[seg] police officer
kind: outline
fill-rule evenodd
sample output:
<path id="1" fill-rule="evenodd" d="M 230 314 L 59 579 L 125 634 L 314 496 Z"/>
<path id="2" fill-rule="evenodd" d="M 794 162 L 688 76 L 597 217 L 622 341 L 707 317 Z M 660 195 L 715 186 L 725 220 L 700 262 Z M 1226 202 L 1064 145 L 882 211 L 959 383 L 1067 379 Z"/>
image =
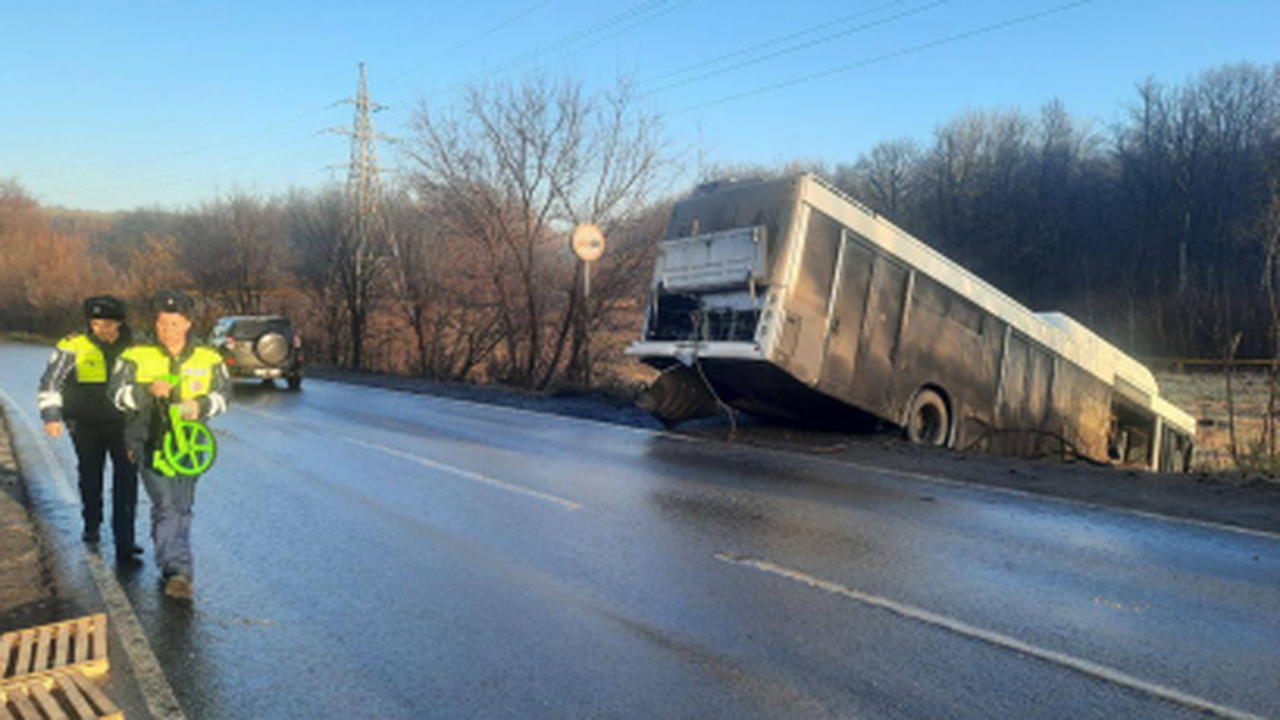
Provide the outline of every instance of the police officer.
<path id="1" fill-rule="evenodd" d="M 124 301 L 112 296 L 89 297 L 84 304 L 84 313 L 88 326 L 87 332 L 72 334 L 58 342 L 40 382 L 37 399 L 45 431 L 52 438 L 61 438 L 64 426 L 69 430 L 77 456 L 85 543 L 96 544 L 100 539 L 100 526 L 103 519 L 103 494 L 106 457 L 110 455 L 113 468 L 112 501 L 112 525 L 117 561 L 123 565 L 140 564 L 136 556 L 143 550 L 135 545 L 135 520 L 137 500 L 137 475 L 128 457 L 124 435 L 124 417 L 108 398 L 107 389 L 113 366 L 130 341 L 130 330 L 125 323 L 126 307 Z"/>
<path id="2" fill-rule="evenodd" d="M 152 301 L 156 316 L 156 344 L 131 346 L 121 355 L 108 392 L 117 407 L 126 412 L 128 423 L 127 435 L 130 451 L 137 462 L 152 505 L 152 536 L 155 547 L 155 559 L 165 579 L 164 593 L 175 598 L 192 597 L 193 560 L 190 545 L 190 530 L 197 477 L 178 475 L 169 478 L 152 465 L 167 429 L 169 405 L 179 404 L 183 419 L 202 421 L 227 410 L 230 380 L 220 354 L 212 348 L 194 345 L 191 333 L 194 301 L 182 292 L 167 291 L 157 294 Z"/>

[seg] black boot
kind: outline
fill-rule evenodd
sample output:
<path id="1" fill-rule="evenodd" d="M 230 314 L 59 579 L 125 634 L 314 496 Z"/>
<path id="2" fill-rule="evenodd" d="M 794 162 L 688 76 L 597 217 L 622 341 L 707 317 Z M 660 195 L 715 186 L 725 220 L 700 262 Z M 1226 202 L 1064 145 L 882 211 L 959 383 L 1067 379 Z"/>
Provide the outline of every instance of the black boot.
<path id="1" fill-rule="evenodd" d="M 116 552 L 116 565 L 122 569 L 132 569 L 140 567 L 144 564 L 140 558 L 129 552 Z"/>

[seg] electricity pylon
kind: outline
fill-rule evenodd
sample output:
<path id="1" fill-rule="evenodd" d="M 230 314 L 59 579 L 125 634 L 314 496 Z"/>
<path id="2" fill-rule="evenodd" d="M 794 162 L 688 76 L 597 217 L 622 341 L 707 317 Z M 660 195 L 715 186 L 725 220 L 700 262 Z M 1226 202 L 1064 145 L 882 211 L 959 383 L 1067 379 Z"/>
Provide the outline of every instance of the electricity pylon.
<path id="1" fill-rule="evenodd" d="M 379 140 L 390 139 L 375 132 L 372 114 L 387 108 L 369 99 L 365 68 L 362 61 L 359 65 L 359 83 L 357 96 L 341 101 L 355 106 L 354 120 L 352 128 L 336 128 L 331 131 L 351 137 L 350 161 L 347 167 L 347 218 L 344 236 L 335 246 L 334 278 L 347 310 L 350 330 L 351 366 L 363 369 L 363 342 L 367 325 L 371 295 L 379 274 L 379 258 L 396 254 L 396 243 L 390 232 L 384 210 L 381 174 L 385 169 L 379 166 L 377 146 Z"/>

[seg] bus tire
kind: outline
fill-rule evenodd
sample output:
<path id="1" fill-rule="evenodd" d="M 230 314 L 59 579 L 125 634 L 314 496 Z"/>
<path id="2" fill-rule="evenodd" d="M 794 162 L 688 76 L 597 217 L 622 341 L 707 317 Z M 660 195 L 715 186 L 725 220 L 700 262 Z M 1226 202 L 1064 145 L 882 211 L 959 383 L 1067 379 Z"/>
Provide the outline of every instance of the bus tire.
<path id="1" fill-rule="evenodd" d="M 950 414 L 946 402 L 936 391 L 924 387 L 917 393 L 911 402 L 906 416 L 905 431 L 907 439 L 914 444 L 941 447 L 948 446 L 951 434 Z"/>

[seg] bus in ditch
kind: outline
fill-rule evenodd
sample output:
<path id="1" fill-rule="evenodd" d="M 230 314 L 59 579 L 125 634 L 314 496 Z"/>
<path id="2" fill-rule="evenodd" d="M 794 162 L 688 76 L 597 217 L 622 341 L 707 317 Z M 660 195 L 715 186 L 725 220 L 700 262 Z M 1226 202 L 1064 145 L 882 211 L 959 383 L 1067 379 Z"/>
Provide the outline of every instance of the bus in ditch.
<path id="1" fill-rule="evenodd" d="M 815 175 L 806 174 L 775 180 L 726 181 L 702 186 L 674 206 L 664 239 L 659 241 L 642 336 L 626 352 L 662 372 L 641 398 L 641 404 L 670 425 L 720 404 L 797 423 L 832 425 L 892 424 L 914 443 L 1014 455 L 1066 452 L 1099 462 L 1168 471 L 1190 470 L 1195 419 L 1163 398 L 1150 370 L 1065 314 L 1033 312 Z"/>

